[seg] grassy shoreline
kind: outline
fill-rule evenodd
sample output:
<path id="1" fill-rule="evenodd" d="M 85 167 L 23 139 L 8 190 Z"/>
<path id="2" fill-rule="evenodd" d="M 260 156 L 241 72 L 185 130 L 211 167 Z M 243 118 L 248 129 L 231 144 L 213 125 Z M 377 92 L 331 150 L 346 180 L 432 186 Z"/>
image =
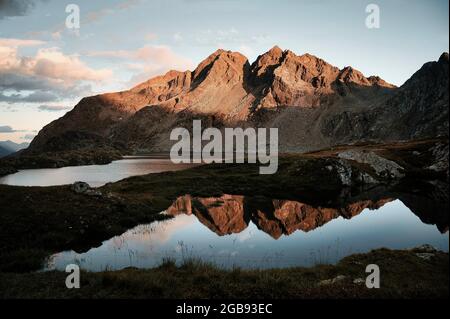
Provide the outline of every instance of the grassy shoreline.
<path id="1" fill-rule="evenodd" d="M 0 299 L 32 298 L 80 298 L 85 299 L 112 298 L 189 299 L 244 299 L 251 298 L 255 299 L 272 298 L 308 299 L 315 298 L 325 299 L 384 298 L 449 298 L 449 254 L 435 251 L 429 259 L 419 257 L 423 250 L 419 248 L 411 250 L 399 250 L 377 249 L 365 254 L 357 254 L 344 258 L 336 265 L 319 265 L 308 268 L 296 268 L 261 270 L 245 270 L 241 269 L 223 270 L 212 265 L 193 260 L 178 266 L 169 261 L 154 269 L 143 270 L 132 268 L 116 271 L 95 273 L 81 272 L 81 289 L 66 289 L 65 282 L 67 273 L 58 271 L 20 274 L 0 273 Z M 366 275 L 365 269 L 368 264 L 377 264 L 380 268 L 380 289 L 368 289 L 365 284 Z"/>

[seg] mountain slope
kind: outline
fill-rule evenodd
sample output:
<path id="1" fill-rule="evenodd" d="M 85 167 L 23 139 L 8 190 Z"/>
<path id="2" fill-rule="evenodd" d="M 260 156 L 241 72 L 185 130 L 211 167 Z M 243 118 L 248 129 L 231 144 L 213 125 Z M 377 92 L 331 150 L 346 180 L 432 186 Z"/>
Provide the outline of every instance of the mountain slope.
<path id="1" fill-rule="evenodd" d="M 8 155 L 11 154 L 10 150 L 9 150 L 5 148 L 0 145 L 0 157 L 3 157 Z"/>
<path id="2" fill-rule="evenodd" d="M 251 65 L 243 55 L 237 52 L 218 50 L 201 62 L 195 70 L 183 72 L 172 71 L 144 82 L 127 91 L 99 95 L 85 98 L 70 112 L 60 119 L 47 125 L 32 142 L 26 154 L 36 154 L 55 150 L 55 143 L 58 151 L 105 146 L 112 147 L 130 153 L 137 151 L 168 151 L 173 143 L 169 139 L 170 131 L 175 127 L 191 127 L 193 118 L 203 119 L 204 126 L 226 127 L 279 127 L 280 151 L 303 152 L 345 143 L 366 140 L 380 141 L 402 139 L 413 139 L 443 135 L 448 123 L 448 54 L 443 54 L 439 61 L 428 63 L 399 89 L 376 76 L 366 77 L 360 72 L 351 67 L 340 69 L 315 56 L 308 54 L 298 56 L 290 51 L 275 47 L 261 56 Z M 77 136 L 76 143 L 65 143 L 67 136 Z"/>
<path id="3" fill-rule="evenodd" d="M 6 156 L 13 153 L 26 148 L 30 145 L 29 144 L 25 142 L 23 143 L 17 144 L 19 143 L 15 143 L 9 140 L 5 141 L 0 141 L 0 157 Z"/>
<path id="4" fill-rule="evenodd" d="M 323 125 L 323 133 L 336 138 L 343 143 L 367 139 L 387 141 L 418 139 L 440 137 L 448 137 L 449 123 L 448 119 L 449 99 L 449 58 L 448 53 L 443 53 L 438 61 L 425 63 L 403 86 L 396 90 L 390 98 L 367 112 L 360 112 L 353 110 L 339 114 L 326 120 Z"/>

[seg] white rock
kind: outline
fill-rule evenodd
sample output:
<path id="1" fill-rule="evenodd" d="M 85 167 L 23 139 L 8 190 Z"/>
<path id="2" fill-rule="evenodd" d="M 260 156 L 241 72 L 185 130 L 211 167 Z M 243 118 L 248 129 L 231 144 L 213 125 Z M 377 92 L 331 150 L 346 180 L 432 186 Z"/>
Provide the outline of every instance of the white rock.
<path id="1" fill-rule="evenodd" d="M 429 260 L 436 255 L 432 253 L 416 253 L 416 256 L 420 258 L 425 260 Z"/>
<path id="2" fill-rule="evenodd" d="M 347 150 L 349 151 L 342 152 L 338 154 L 338 157 L 343 159 L 355 161 L 359 163 L 367 164 L 375 171 L 377 175 L 386 178 L 399 178 L 404 177 L 403 168 L 395 162 L 382 157 L 373 152 L 367 152 L 356 150 Z"/>
<path id="3" fill-rule="evenodd" d="M 328 279 L 326 280 L 320 281 L 318 285 L 321 286 L 334 284 L 343 280 L 347 278 L 345 277 L 347 276 L 339 275 L 338 276 L 332 279 Z"/>

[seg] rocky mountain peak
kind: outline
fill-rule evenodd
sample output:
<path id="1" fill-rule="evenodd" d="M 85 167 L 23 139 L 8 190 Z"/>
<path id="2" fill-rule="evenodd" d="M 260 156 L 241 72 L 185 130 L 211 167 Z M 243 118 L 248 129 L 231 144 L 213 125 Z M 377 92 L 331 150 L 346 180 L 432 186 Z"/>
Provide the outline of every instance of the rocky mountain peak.
<path id="1" fill-rule="evenodd" d="M 251 67 L 252 73 L 257 81 L 258 82 L 262 82 L 272 79 L 274 68 L 279 65 L 283 56 L 283 51 L 277 46 L 275 46 L 267 52 L 259 56 L 258 57 Z"/>
<path id="2" fill-rule="evenodd" d="M 272 47 L 266 54 L 277 56 L 280 56 L 283 52 L 283 50 L 277 45 L 276 45 Z"/>
<path id="3" fill-rule="evenodd" d="M 220 81 L 225 81 L 226 84 L 230 81 L 241 81 L 243 78 L 244 69 L 248 63 L 248 60 L 245 56 L 238 52 L 226 51 L 220 48 L 200 63 L 196 69 L 194 70 L 192 79 L 194 87 L 199 85 L 206 80 L 209 82 L 216 83 Z"/>
<path id="4" fill-rule="evenodd" d="M 444 52 L 440 57 L 438 61 L 438 62 L 443 63 L 449 63 L 449 54 L 448 52 Z"/>
<path id="5" fill-rule="evenodd" d="M 425 63 L 418 71 L 414 73 L 412 77 L 402 86 L 402 89 L 414 89 L 418 84 L 421 86 L 425 86 L 425 92 L 430 89 L 434 89 L 441 88 L 446 90 L 448 95 L 448 88 L 446 84 L 448 84 L 448 78 L 449 62 L 448 53 L 444 52 L 437 61 L 433 61 Z"/>
<path id="6" fill-rule="evenodd" d="M 375 85 L 380 87 L 391 88 L 396 88 L 396 86 L 387 82 L 378 76 L 371 76 L 367 78 L 371 84 L 371 85 Z"/>
<path id="7" fill-rule="evenodd" d="M 232 64 L 244 64 L 248 60 L 245 56 L 238 52 L 228 51 L 222 49 L 218 49 L 202 61 L 199 64 L 193 73 L 195 78 L 199 76 L 204 70 L 213 65 L 217 62 L 224 62 Z"/>
<path id="8" fill-rule="evenodd" d="M 257 125 L 279 127 L 283 149 L 291 151 L 314 149 L 335 143 L 370 136 L 366 129 L 371 127 L 373 132 L 398 132 L 397 128 L 385 129 L 386 123 L 392 118 L 392 125 L 399 125 L 392 115 L 392 110 L 401 111 L 397 115 L 405 114 L 421 121 L 413 129 L 410 125 L 397 135 L 401 137 L 428 135 L 431 126 L 424 121 L 440 123 L 439 131 L 443 131 L 449 124 L 443 117 L 448 113 L 448 54 L 444 53 L 437 62 L 426 63 L 416 74 L 399 89 L 376 76 L 366 77 L 359 71 L 349 66 L 341 70 L 322 59 L 308 53 L 301 55 L 275 46 L 267 52 L 260 55 L 251 66 L 247 58 L 240 53 L 219 49 L 202 61 L 194 71 L 171 71 L 142 83 L 127 91 L 99 95 L 82 99 L 76 107 L 60 119 L 46 126 L 30 145 L 30 152 L 41 152 L 48 149 L 49 141 L 70 131 L 86 132 L 104 138 L 107 143 L 116 143 L 129 150 L 141 148 L 157 151 L 166 151 L 169 144 L 167 134 L 174 125 L 183 125 L 197 117 L 208 119 L 210 125 Z M 404 123 L 412 123 L 411 119 L 404 116 Z M 85 143 L 91 146 L 91 138 Z"/>
<path id="9" fill-rule="evenodd" d="M 349 66 L 343 68 L 340 72 L 338 79 L 339 81 L 352 84 L 364 86 L 370 86 L 371 82 L 359 71 Z"/>

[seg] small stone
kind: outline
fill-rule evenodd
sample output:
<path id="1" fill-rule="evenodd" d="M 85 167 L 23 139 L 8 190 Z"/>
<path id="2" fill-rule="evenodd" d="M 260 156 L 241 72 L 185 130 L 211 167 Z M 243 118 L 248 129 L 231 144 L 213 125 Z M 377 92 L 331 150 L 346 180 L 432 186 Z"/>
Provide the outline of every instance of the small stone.
<path id="1" fill-rule="evenodd" d="M 346 277 L 342 275 L 338 275 L 338 276 L 332 279 L 328 279 L 326 280 L 320 281 L 318 285 L 321 286 L 329 285 L 334 284 L 343 280 L 347 278 Z"/>
<path id="2" fill-rule="evenodd" d="M 348 150 L 338 154 L 338 157 L 342 159 L 351 160 L 355 161 L 359 163 L 366 164 L 370 165 L 372 169 L 376 172 L 377 176 L 390 179 L 396 179 L 404 177 L 404 168 L 395 162 L 387 159 L 371 151 L 367 152 L 356 150 Z"/>
<path id="3" fill-rule="evenodd" d="M 351 166 L 347 163 L 343 161 L 339 161 L 337 165 L 335 167 L 336 170 L 340 180 L 341 180 L 342 185 L 347 186 L 351 186 L 352 182 L 351 178 L 352 174 L 352 170 Z"/>
<path id="4" fill-rule="evenodd" d="M 93 196 L 98 197 L 104 196 L 103 195 L 100 191 L 96 190 L 94 190 L 90 189 L 86 191 L 85 194 L 89 196 Z"/>
<path id="5" fill-rule="evenodd" d="M 437 250 L 436 248 L 431 245 L 427 244 L 425 244 L 414 248 L 414 250 L 418 250 L 426 252 L 436 252 Z"/>
<path id="6" fill-rule="evenodd" d="M 89 184 L 84 182 L 74 182 L 76 183 L 72 184 L 71 188 L 75 193 L 82 194 L 86 193 L 91 188 Z"/>
<path id="7" fill-rule="evenodd" d="M 432 253 L 416 253 L 416 256 L 420 258 L 425 260 L 429 260 L 436 255 Z"/>

